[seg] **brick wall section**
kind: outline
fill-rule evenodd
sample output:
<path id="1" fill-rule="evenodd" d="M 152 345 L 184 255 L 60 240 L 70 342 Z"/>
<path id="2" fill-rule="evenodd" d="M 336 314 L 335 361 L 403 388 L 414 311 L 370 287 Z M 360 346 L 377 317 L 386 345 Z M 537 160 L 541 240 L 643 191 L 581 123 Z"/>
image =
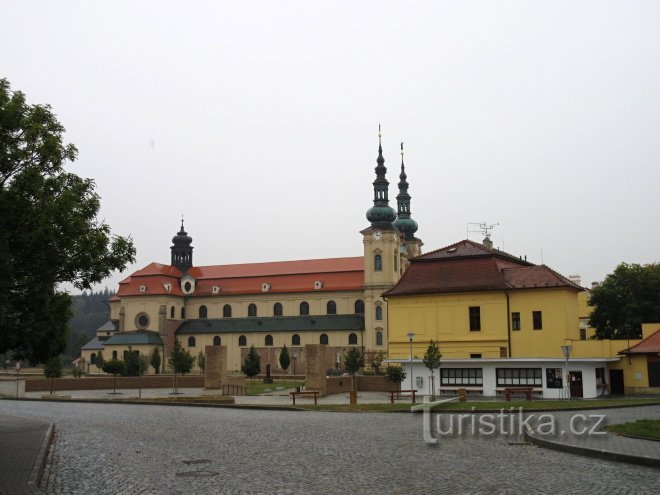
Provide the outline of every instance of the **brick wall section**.
<path id="1" fill-rule="evenodd" d="M 385 376 L 361 376 L 359 375 L 355 377 L 357 390 L 360 391 L 376 391 L 387 392 L 392 390 L 396 390 L 396 385 L 389 382 Z M 332 394 L 348 392 L 351 390 L 351 377 L 348 376 L 327 377 L 327 393 Z"/>
<path id="2" fill-rule="evenodd" d="M 113 376 L 106 377 L 72 378 L 62 378 L 54 380 L 54 391 L 85 390 L 113 389 Z M 173 381 L 173 375 L 150 375 L 139 377 L 122 377 L 118 376 L 116 379 L 116 388 L 121 389 L 154 388 L 168 388 L 172 387 Z M 186 375 L 177 377 L 177 386 L 181 388 L 200 388 L 204 387 L 204 375 Z M 26 382 L 26 392 L 50 392 L 50 379 L 28 380 Z"/>

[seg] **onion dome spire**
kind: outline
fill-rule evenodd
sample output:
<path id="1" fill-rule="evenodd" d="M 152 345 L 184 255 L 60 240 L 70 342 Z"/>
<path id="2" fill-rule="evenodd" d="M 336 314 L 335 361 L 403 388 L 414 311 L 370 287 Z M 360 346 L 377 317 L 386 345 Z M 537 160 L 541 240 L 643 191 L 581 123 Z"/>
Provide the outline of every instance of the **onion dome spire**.
<path id="1" fill-rule="evenodd" d="M 416 231 L 418 230 L 418 225 L 416 221 L 411 218 L 410 203 L 411 197 L 408 191 L 409 185 L 407 181 L 407 176 L 405 172 L 403 144 L 401 142 L 401 166 L 400 181 L 398 185 L 399 189 L 399 193 L 397 197 L 398 216 L 393 225 L 404 235 L 406 240 L 412 240 Z"/>
<path id="2" fill-rule="evenodd" d="M 382 152 L 382 147 L 381 138 L 382 134 L 379 124 L 379 144 L 377 161 L 377 165 L 375 169 L 376 175 L 376 179 L 373 183 L 374 189 L 374 206 L 367 211 L 366 217 L 371 223 L 372 227 L 385 228 L 390 228 L 393 222 L 396 218 L 396 212 L 389 206 L 388 193 L 389 183 L 385 177 L 387 170 L 384 164 L 385 161 Z"/>
<path id="3" fill-rule="evenodd" d="M 171 265 L 176 267 L 180 270 L 185 273 L 188 269 L 192 267 L 192 253 L 194 248 L 191 246 L 192 238 L 187 233 L 184 228 L 183 216 L 182 215 L 180 231 L 172 238 L 171 255 Z"/>

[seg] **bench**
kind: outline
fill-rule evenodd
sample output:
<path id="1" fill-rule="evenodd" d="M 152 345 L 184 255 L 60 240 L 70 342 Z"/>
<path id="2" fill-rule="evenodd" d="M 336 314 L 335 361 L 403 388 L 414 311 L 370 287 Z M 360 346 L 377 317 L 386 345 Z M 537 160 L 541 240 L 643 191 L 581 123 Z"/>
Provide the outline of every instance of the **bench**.
<path id="1" fill-rule="evenodd" d="M 458 394 L 460 389 L 464 389 L 468 395 L 471 394 L 479 394 L 483 395 L 483 388 L 475 388 L 455 386 L 456 387 L 439 387 L 440 394 L 444 394 L 449 393 Z"/>
<path id="2" fill-rule="evenodd" d="M 316 405 L 317 403 L 318 391 L 293 391 L 295 392 L 290 392 L 291 397 L 293 401 L 293 405 L 297 404 L 296 403 L 296 396 L 313 396 L 314 398 L 314 404 Z"/>
<path id="3" fill-rule="evenodd" d="M 532 393 L 535 391 L 533 387 L 507 387 L 502 390 L 503 394 L 504 393 L 506 401 L 511 401 L 512 395 L 516 394 L 520 394 L 520 395 L 524 394 L 528 400 L 532 401 Z"/>
<path id="4" fill-rule="evenodd" d="M 393 405 L 396 396 L 398 400 L 401 396 L 401 394 L 409 394 L 412 398 L 412 404 L 416 403 L 416 396 L 417 390 L 397 390 L 393 391 L 388 392 L 390 396 L 390 401 Z"/>

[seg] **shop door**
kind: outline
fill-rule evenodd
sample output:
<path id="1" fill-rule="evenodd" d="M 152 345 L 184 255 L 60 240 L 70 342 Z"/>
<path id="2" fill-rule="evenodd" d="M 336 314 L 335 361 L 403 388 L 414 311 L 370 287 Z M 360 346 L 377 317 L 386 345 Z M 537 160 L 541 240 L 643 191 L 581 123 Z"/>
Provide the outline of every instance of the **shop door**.
<path id="1" fill-rule="evenodd" d="M 572 398 L 579 398 L 583 397 L 582 372 L 577 371 L 569 372 L 570 396 Z"/>
<path id="2" fill-rule="evenodd" d="M 624 383 L 623 370 L 612 369 L 609 371 L 610 381 L 610 393 L 613 395 L 624 395 Z"/>

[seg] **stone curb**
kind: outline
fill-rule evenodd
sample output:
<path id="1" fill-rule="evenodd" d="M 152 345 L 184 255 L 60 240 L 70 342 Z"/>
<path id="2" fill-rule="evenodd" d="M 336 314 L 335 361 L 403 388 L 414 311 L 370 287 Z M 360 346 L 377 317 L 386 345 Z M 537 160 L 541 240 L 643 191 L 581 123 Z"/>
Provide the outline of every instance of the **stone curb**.
<path id="1" fill-rule="evenodd" d="M 652 457 L 628 454 L 577 446 L 538 438 L 525 433 L 525 440 L 535 445 L 550 449 L 557 450 L 590 457 L 595 457 L 618 462 L 622 462 L 660 468 L 660 458 L 652 458 Z"/>
<path id="2" fill-rule="evenodd" d="M 41 445 L 34 465 L 28 478 L 27 486 L 31 492 L 39 494 L 43 493 L 39 488 L 41 480 L 47 459 L 48 450 L 54 435 L 54 424 L 51 423 L 48 428 Z"/>
<path id="3" fill-rule="evenodd" d="M 574 412 L 589 410 L 614 409 L 640 407 L 659 406 L 660 402 L 653 402 L 655 403 L 643 404 L 606 405 L 602 406 L 592 406 L 576 408 L 570 408 L 554 409 L 550 408 L 526 409 L 523 406 L 523 412 L 527 413 L 546 412 Z M 517 408 L 512 411 L 508 409 L 451 409 L 430 409 L 430 412 L 436 414 L 451 414 L 456 413 L 467 414 L 472 413 L 476 414 L 497 413 L 503 412 L 504 414 L 509 413 L 519 413 Z M 410 412 L 419 413 L 425 412 L 422 408 Z"/>
<path id="4" fill-rule="evenodd" d="M 291 411 L 308 411 L 305 409 L 291 406 L 279 405 L 261 405 L 257 404 L 253 405 L 249 404 L 218 404 L 199 402 L 164 402 L 152 401 L 130 400 L 77 399 L 50 399 L 28 398 L 6 398 L 7 400 L 18 401 L 41 402 L 81 403 L 98 404 L 107 404 L 150 405 L 184 407 L 230 408 L 235 409 L 268 410 Z M 1 397 L 0 400 L 6 399 Z"/>

